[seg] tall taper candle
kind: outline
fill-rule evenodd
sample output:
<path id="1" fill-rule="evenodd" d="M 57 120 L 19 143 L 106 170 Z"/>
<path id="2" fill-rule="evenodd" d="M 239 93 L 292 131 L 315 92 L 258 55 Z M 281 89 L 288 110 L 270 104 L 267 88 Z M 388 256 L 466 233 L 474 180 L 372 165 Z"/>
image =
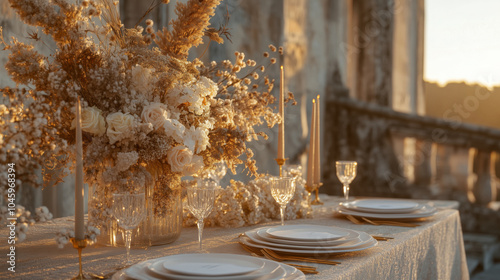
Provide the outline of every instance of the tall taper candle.
<path id="1" fill-rule="evenodd" d="M 76 169 L 75 192 L 75 240 L 84 240 L 84 199 L 83 176 L 83 155 L 82 142 L 81 119 L 81 107 L 80 98 L 78 97 L 76 108 Z"/>
<path id="2" fill-rule="evenodd" d="M 280 81 L 280 86 L 279 107 L 279 114 L 281 118 L 281 123 L 279 124 L 278 139 L 278 149 L 277 158 L 280 159 L 284 159 L 285 157 L 285 126 L 284 105 L 284 93 L 285 89 L 284 82 L 284 73 L 283 66 L 281 66 Z"/>
<path id="3" fill-rule="evenodd" d="M 320 96 L 318 94 L 317 98 L 316 107 L 315 130 L 316 128 L 315 135 L 315 144 L 314 149 L 315 147 L 314 155 L 315 153 L 314 160 L 315 160 L 314 167 L 314 183 L 316 183 L 317 184 L 321 182 L 320 167 L 321 162 L 320 145 L 320 130 L 321 126 L 320 117 L 320 99 L 319 101 Z"/>
<path id="4" fill-rule="evenodd" d="M 306 182 L 307 186 L 308 186 L 312 187 L 314 183 L 314 164 L 315 162 L 314 157 L 315 135 L 315 126 L 316 110 L 316 106 L 314 98 L 312 101 L 313 105 L 312 106 L 311 123 L 310 130 L 309 134 L 310 134 L 309 148 L 308 157 L 307 174 L 307 178 Z"/>

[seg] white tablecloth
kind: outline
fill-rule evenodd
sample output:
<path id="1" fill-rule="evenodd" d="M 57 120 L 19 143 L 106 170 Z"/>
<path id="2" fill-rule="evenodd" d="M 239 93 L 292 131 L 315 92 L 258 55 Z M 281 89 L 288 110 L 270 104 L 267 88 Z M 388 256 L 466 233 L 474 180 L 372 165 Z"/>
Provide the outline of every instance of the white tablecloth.
<path id="1" fill-rule="evenodd" d="M 442 209 L 432 219 L 415 228 L 363 225 L 355 225 L 346 220 L 333 217 L 333 207 L 337 199 L 329 197 L 326 205 L 315 209 L 314 219 L 306 219 L 286 221 L 287 224 L 304 224 L 331 225 L 364 231 L 370 234 L 394 237 L 394 239 L 386 242 L 382 241 L 375 247 L 363 251 L 338 255 L 334 259 L 343 263 L 336 266 L 313 264 L 321 272 L 316 275 L 307 275 L 307 279 L 363 279 L 469 279 L 466 261 L 459 215 L 456 209 Z M 16 245 L 16 268 L 14 273 L 8 271 L 6 262 L 8 250 L 7 237 L 8 232 L 6 228 L 0 230 L 0 279 L 68 279 L 76 275 L 78 270 L 77 252 L 69 243 L 64 249 L 58 249 L 55 240 L 55 233 L 61 229 L 72 226 L 72 216 L 44 223 L 39 223 L 29 228 L 27 240 Z M 278 225 L 278 221 L 242 228 L 204 228 L 204 247 L 210 252 L 243 254 L 248 255 L 237 242 L 238 235 L 247 230 L 267 225 Z M 125 255 L 125 248 L 100 247 L 92 246 L 83 250 L 83 272 L 106 273 L 121 265 Z M 195 252 L 197 248 L 197 228 L 184 228 L 180 238 L 172 244 L 144 249 L 132 249 L 131 256 L 137 261 L 174 254 Z M 457 204 L 442 202 L 438 206 L 454 206 Z"/>

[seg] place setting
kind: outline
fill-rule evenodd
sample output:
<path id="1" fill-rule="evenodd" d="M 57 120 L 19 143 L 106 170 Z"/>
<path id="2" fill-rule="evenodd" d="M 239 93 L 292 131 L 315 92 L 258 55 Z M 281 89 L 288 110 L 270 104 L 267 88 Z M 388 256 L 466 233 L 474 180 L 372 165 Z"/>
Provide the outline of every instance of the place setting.
<path id="1" fill-rule="evenodd" d="M 334 265 L 340 264 L 340 262 L 327 260 L 330 255 L 364 250 L 375 246 L 379 243 L 374 238 L 367 233 L 338 227 L 307 224 L 285 225 L 283 212 L 284 213 L 287 204 L 292 196 L 295 189 L 295 181 L 288 177 L 277 177 L 270 181 L 270 187 L 274 198 L 280 205 L 281 226 L 270 226 L 262 227 L 247 231 L 239 236 L 239 243 L 246 250 L 255 256 L 261 256 L 280 261 L 286 260 L 290 261 L 309 262 Z M 306 273 L 314 273 L 314 271 L 302 270 Z"/>
<path id="2" fill-rule="evenodd" d="M 113 275 L 112 280 L 131 279 L 155 280 L 160 279 L 199 280 L 249 280 L 254 279 L 271 280 L 284 279 L 288 280 L 297 279 L 305 279 L 304 274 L 296 268 L 285 264 L 257 257 L 235 254 L 209 253 L 211 254 L 185 254 L 173 255 L 141 262 L 135 265 L 121 271 Z"/>
<path id="3" fill-rule="evenodd" d="M 410 200 L 387 198 L 374 198 L 354 199 L 349 197 L 350 183 L 355 179 L 357 172 L 357 162 L 353 161 L 336 161 L 336 173 L 338 178 L 343 184 L 344 199 L 335 210 L 336 213 L 346 217 L 350 221 L 356 224 L 387 225 L 392 226 L 415 227 L 420 225 L 413 222 L 420 222 L 436 214 L 438 209 L 426 203 L 421 203 Z"/>

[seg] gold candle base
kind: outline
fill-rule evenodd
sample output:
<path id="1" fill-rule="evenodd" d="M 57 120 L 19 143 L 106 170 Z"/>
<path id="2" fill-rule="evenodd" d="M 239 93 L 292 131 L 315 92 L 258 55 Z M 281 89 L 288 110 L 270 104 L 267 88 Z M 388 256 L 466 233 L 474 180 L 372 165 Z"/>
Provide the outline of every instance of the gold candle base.
<path id="1" fill-rule="evenodd" d="M 316 184 L 313 184 L 316 186 L 315 191 L 315 201 L 314 199 L 311 203 L 311 205 L 321 205 L 325 204 L 321 201 L 320 202 L 319 195 L 319 189 L 323 184 L 324 183 L 320 183 Z"/>
<path id="2" fill-rule="evenodd" d="M 70 240 L 72 243 L 74 248 L 78 250 L 79 262 L 79 274 L 75 277 L 71 279 L 75 280 L 82 279 L 86 279 L 83 274 L 82 269 L 82 249 L 86 247 L 87 245 L 87 241 L 86 239 L 80 240 L 76 240 L 75 238 L 71 238 Z"/>
<path id="3" fill-rule="evenodd" d="M 282 172 L 283 166 L 285 163 L 287 159 L 285 158 L 277 158 L 275 159 L 277 163 L 279 166 L 279 176 L 282 177 Z"/>

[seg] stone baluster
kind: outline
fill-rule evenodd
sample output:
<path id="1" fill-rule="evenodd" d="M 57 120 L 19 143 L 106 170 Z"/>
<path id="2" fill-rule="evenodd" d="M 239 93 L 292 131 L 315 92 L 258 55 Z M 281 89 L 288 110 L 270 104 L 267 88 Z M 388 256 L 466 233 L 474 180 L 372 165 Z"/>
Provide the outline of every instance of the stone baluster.
<path id="1" fill-rule="evenodd" d="M 496 200 L 496 188 L 492 187 L 492 172 L 493 168 L 492 159 L 492 152 L 487 150 L 482 150 L 476 149 L 474 153 L 471 153 L 473 157 L 473 171 L 476 175 L 476 179 L 473 185 L 472 193 L 477 204 L 486 205 L 490 202 Z"/>

